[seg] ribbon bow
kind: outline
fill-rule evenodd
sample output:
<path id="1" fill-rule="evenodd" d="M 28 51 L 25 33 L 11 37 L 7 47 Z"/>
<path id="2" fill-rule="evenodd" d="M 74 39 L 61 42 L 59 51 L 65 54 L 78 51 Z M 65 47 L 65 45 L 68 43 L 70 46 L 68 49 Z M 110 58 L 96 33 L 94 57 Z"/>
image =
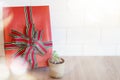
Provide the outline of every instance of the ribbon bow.
<path id="1" fill-rule="evenodd" d="M 32 19 L 31 15 L 32 17 L 32 9 L 29 7 L 25 7 L 24 10 L 26 18 L 26 29 L 25 34 L 22 34 L 22 33 L 15 30 L 11 30 L 11 34 L 10 35 L 12 38 L 12 42 L 5 43 L 5 48 L 8 49 L 12 49 L 19 48 L 15 55 L 13 56 L 16 58 L 21 56 L 24 57 L 25 61 L 29 62 L 32 68 L 36 67 L 37 65 L 36 57 L 35 57 L 37 53 L 41 55 L 45 55 L 43 54 L 47 53 L 48 48 L 52 47 L 52 43 L 51 41 L 47 42 L 43 42 L 42 39 L 42 30 L 38 31 L 36 31 L 33 23 Z"/>

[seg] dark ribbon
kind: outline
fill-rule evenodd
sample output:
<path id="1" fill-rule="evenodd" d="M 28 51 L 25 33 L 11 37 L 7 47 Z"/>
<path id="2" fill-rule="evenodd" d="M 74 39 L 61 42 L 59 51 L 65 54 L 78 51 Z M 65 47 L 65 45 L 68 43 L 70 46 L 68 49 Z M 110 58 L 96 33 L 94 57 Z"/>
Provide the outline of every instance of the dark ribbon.
<path id="1" fill-rule="evenodd" d="M 10 35 L 12 38 L 12 42 L 5 43 L 5 49 L 12 49 L 19 48 L 19 49 L 15 55 L 13 56 L 16 58 L 22 56 L 24 57 L 25 61 L 29 62 L 31 66 L 31 68 L 35 68 L 37 65 L 36 57 L 36 53 L 40 54 L 41 55 L 45 55 L 43 54 L 47 53 L 48 48 L 52 47 L 52 43 L 51 41 L 45 42 L 42 41 L 42 31 L 36 31 L 32 20 L 32 8 L 30 7 L 24 7 L 24 9 L 26 20 L 26 29 L 25 34 L 22 34 L 22 33 L 15 30 L 11 30 L 11 34 Z"/>

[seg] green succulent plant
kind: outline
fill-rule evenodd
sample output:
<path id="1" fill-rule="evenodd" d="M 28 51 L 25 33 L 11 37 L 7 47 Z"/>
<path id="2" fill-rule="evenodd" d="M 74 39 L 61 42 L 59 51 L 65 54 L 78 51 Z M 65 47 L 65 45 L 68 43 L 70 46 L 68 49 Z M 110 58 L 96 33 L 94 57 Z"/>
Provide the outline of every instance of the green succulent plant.
<path id="1" fill-rule="evenodd" d="M 62 60 L 59 56 L 57 52 L 58 51 L 53 51 L 52 55 L 51 62 L 57 64 L 57 63 L 61 63 L 62 61 Z"/>

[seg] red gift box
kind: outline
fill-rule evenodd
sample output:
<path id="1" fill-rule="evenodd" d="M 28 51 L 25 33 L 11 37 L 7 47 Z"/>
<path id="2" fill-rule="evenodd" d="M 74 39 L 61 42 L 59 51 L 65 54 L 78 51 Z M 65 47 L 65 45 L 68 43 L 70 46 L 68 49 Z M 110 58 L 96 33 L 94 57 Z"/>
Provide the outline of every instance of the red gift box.
<path id="1" fill-rule="evenodd" d="M 8 35 L 12 33 L 11 32 L 12 29 L 20 32 L 23 34 L 25 34 L 26 24 L 26 18 L 25 14 L 24 7 L 4 7 L 3 10 L 4 27 L 4 41 L 5 43 L 10 42 L 12 41 L 12 37 Z M 39 30 L 43 30 L 42 39 L 43 42 L 47 41 L 51 41 L 51 35 L 50 20 L 49 10 L 49 6 L 34 6 L 30 7 L 32 8 L 32 19 L 35 26 L 35 29 L 39 31 Z M 51 48 L 47 50 L 47 53 L 46 53 L 42 56 L 38 54 L 36 54 L 37 65 L 39 65 L 36 67 L 44 67 L 48 65 L 48 63 L 47 63 L 49 58 L 51 57 L 52 49 L 53 48 Z M 5 52 L 6 58 L 7 59 L 7 63 L 9 63 L 10 65 L 12 58 L 12 57 L 18 50 L 18 48 L 14 49 L 8 50 L 6 48 Z"/>

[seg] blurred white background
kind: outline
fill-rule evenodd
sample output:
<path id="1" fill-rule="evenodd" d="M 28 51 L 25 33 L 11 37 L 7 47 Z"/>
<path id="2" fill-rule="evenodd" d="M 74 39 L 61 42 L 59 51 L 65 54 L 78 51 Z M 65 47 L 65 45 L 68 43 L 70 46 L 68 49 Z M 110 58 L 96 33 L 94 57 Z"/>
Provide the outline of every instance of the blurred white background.
<path id="1" fill-rule="evenodd" d="M 3 36 L 2 25 L 1 17 L 2 15 L 2 7 L 5 6 L 24 6 L 29 5 L 34 6 L 49 5 L 50 7 L 51 24 L 52 32 L 52 36 L 54 44 L 53 49 L 58 51 L 58 53 L 62 56 L 107 56 L 113 56 L 120 55 L 120 4 L 120 0 L 18 0 L 1 0 L 0 3 L 0 28 L 0 51 L 2 50 L 3 42 L 2 34 Z"/>

